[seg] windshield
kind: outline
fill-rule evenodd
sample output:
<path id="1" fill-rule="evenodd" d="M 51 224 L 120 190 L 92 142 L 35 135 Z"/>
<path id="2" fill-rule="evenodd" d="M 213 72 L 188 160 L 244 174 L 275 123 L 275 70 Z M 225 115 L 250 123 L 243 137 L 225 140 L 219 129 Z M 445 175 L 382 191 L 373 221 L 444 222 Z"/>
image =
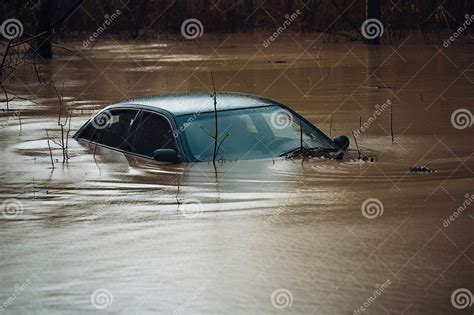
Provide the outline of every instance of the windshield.
<path id="1" fill-rule="evenodd" d="M 301 129 L 303 146 L 307 148 L 318 148 L 335 149 L 332 141 L 320 131 L 304 121 L 298 116 L 289 111 L 278 106 L 264 107 L 232 110 L 217 112 L 218 131 L 216 160 L 223 161 L 276 157 L 286 152 L 301 147 Z M 215 112 L 177 116 L 179 128 L 178 132 L 183 139 L 184 144 L 195 159 L 199 161 L 208 161 L 213 160 L 215 131 Z"/>

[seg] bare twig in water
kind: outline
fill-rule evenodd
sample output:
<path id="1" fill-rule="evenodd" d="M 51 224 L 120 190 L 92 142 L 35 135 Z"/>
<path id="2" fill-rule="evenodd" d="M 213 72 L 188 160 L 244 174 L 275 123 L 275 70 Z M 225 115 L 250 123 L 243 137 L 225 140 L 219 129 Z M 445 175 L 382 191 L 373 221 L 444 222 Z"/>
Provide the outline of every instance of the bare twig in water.
<path id="1" fill-rule="evenodd" d="M 303 164 L 304 163 L 305 155 L 303 144 L 303 136 L 302 123 L 300 118 L 299 122 L 300 136 L 300 150 L 302 158 L 301 160 L 301 164 Z"/>
<path id="2" fill-rule="evenodd" d="M 215 84 L 213 74 L 211 71 L 211 77 L 213 89 L 214 112 L 215 124 L 215 130 L 214 143 L 213 160 L 213 164 L 215 168 L 215 162 L 217 153 L 218 139 L 218 129 L 217 110 L 217 98 Z"/>
<path id="3" fill-rule="evenodd" d="M 358 145 L 354 131 L 352 131 L 352 136 L 353 134 L 354 141 L 356 145 L 356 147 L 358 151 L 358 159 L 361 159 L 362 155 Z"/>
<path id="4" fill-rule="evenodd" d="M 99 171 L 99 175 L 101 176 L 101 170 L 98 163 L 96 159 L 96 152 L 98 145 L 98 141 L 99 137 L 97 137 L 97 140 L 96 140 L 93 152 L 93 158 L 96 165 Z"/>
<path id="5" fill-rule="evenodd" d="M 3 56 L 2 61 L 0 65 L 0 86 L 2 89 L 6 99 L 6 106 L 7 112 L 9 109 L 9 100 L 7 92 L 4 86 L 4 82 L 3 71 L 4 73 L 6 59 L 8 55 L 13 40 L 10 40 L 5 50 L 5 52 Z"/>
<path id="6" fill-rule="evenodd" d="M 66 132 L 66 141 L 65 148 L 66 156 L 67 160 L 69 160 L 68 151 L 69 135 L 71 130 L 72 112 L 71 110 L 69 113 L 69 115 L 68 128 Z"/>
<path id="7" fill-rule="evenodd" d="M 330 137 L 332 137 L 332 133 L 333 119 L 333 114 L 331 114 L 329 133 L 330 133 Z"/>
<path id="8" fill-rule="evenodd" d="M 321 44 L 321 46 L 318 52 L 317 60 L 318 59 L 322 58 L 321 57 L 321 53 L 323 46 L 323 44 Z"/>
<path id="9" fill-rule="evenodd" d="M 33 57 L 33 67 L 35 71 L 35 73 L 39 83 L 42 84 L 44 84 L 44 82 L 41 77 L 37 67 L 36 60 L 36 54 L 34 54 Z"/>
<path id="10" fill-rule="evenodd" d="M 392 143 L 394 143 L 394 139 L 393 122 L 393 101 L 390 105 L 390 123 L 391 137 Z"/>
<path id="11" fill-rule="evenodd" d="M 229 135 L 229 134 L 227 131 L 226 133 L 222 139 L 219 143 L 217 149 L 217 151 L 218 153 L 221 146 L 224 141 Z"/>
<path id="12" fill-rule="evenodd" d="M 51 165 L 52 163 L 52 167 L 54 170 L 55 166 L 54 164 L 52 152 L 50 144 L 50 139 L 48 133 L 48 132 L 46 129 L 47 142 L 50 155 Z"/>
<path id="13" fill-rule="evenodd" d="M 303 135 L 302 126 L 301 119 L 299 120 L 300 136 L 300 149 L 302 153 L 303 147 Z"/>
<path id="14" fill-rule="evenodd" d="M 70 123 L 72 115 L 66 111 L 66 117 L 64 121 L 65 122 L 61 122 L 63 111 L 63 97 L 61 92 L 57 88 L 55 83 L 52 79 L 50 84 L 52 84 L 57 96 L 59 103 L 59 108 L 57 125 L 60 127 L 60 141 L 59 143 L 52 141 L 56 144 L 62 149 L 63 163 L 67 162 L 68 158 L 68 141 L 67 139 L 69 135 L 70 131 Z M 68 130 L 64 130 L 66 125 L 68 125 Z"/>
<path id="15" fill-rule="evenodd" d="M 176 200 L 178 207 L 181 204 L 180 199 L 179 201 L 180 187 L 180 179 L 178 174 L 177 179 L 177 187 Z"/>
<path id="16" fill-rule="evenodd" d="M 390 101 L 390 126 L 392 145 L 394 142 L 394 138 L 393 121 L 393 111 L 394 99 L 396 95 L 395 91 L 397 80 L 398 75 L 397 74 L 393 87 L 392 97 Z"/>

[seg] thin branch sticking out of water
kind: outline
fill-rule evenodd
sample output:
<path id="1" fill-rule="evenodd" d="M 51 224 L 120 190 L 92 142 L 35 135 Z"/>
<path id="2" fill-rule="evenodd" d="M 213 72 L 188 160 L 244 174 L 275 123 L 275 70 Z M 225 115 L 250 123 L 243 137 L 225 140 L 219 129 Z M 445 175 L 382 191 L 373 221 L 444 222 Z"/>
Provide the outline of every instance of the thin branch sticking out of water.
<path id="1" fill-rule="evenodd" d="M 333 114 L 331 114 L 330 125 L 330 129 L 329 127 L 330 131 L 329 129 L 330 136 L 332 139 L 332 132 L 333 126 L 332 128 L 333 124 Z"/>
<path id="2" fill-rule="evenodd" d="M 354 140 L 358 153 L 358 159 L 361 159 L 362 155 L 358 145 L 356 137 L 354 131 L 352 131 L 352 133 Z"/>
<path id="3" fill-rule="evenodd" d="M 215 163 L 216 159 L 218 142 L 218 129 L 217 110 L 217 98 L 215 84 L 213 74 L 211 71 L 211 77 L 213 89 L 213 96 L 214 108 L 215 128 L 214 144 L 213 159 L 213 164 L 215 168 Z"/>
<path id="4" fill-rule="evenodd" d="M 56 168 L 55 167 L 53 158 L 52 151 L 50 144 L 50 139 L 48 134 L 48 130 L 46 130 L 47 142 L 50 155 L 51 165 L 52 163 L 52 169 Z"/>

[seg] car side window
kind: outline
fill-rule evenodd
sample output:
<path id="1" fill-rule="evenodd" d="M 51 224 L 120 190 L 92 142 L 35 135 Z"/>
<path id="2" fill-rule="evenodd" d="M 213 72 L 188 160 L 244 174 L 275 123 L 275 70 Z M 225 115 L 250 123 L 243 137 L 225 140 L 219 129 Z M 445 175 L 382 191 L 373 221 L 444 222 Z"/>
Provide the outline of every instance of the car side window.
<path id="1" fill-rule="evenodd" d="M 131 133 L 134 122 L 137 116 L 138 110 L 128 109 L 116 109 L 104 111 L 93 118 L 80 135 L 79 138 L 80 138 L 126 151 L 132 151 L 132 146 L 133 136 Z"/>
<path id="2" fill-rule="evenodd" d="M 151 157 L 153 157 L 153 152 L 158 149 L 176 149 L 176 148 L 171 127 L 167 119 L 160 115 L 145 111 L 143 111 L 139 122 L 137 128 L 134 145 L 135 149 L 135 153 Z"/>

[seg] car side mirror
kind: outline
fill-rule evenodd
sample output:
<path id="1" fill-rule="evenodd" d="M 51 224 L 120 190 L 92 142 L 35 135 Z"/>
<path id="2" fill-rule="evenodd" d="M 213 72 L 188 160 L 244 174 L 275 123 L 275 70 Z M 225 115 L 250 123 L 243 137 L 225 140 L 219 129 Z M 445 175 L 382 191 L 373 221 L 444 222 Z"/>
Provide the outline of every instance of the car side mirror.
<path id="1" fill-rule="evenodd" d="M 176 163 L 178 162 L 178 158 L 177 151 L 174 149 L 158 149 L 153 152 L 153 157 L 155 161 L 164 162 Z"/>
<path id="2" fill-rule="evenodd" d="M 336 145 L 339 150 L 347 150 L 348 147 L 350 143 L 349 138 L 346 136 L 338 136 L 340 137 L 336 137 L 333 141 L 335 145 Z"/>

